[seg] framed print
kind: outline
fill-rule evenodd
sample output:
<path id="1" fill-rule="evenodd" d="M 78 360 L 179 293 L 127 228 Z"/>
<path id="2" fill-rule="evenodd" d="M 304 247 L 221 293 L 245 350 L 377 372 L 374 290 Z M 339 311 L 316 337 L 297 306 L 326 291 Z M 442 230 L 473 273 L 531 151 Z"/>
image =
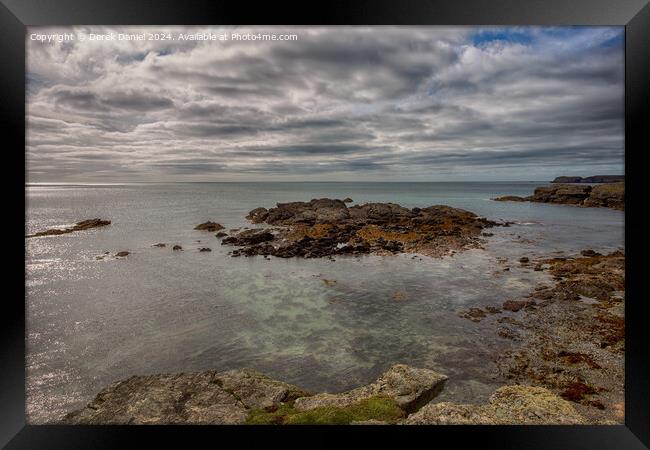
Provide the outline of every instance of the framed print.
<path id="1" fill-rule="evenodd" d="M 2 12 L 2 111 L 8 156 L 5 181 L 14 212 L 5 221 L 10 259 L 2 357 L 2 442 L 9 448 L 123 447 L 161 437 L 165 444 L 185 445 L 189 435 L 287 441 L 286 432 L 340 441 L 339 432 L 378 437 L 438 439 L 497 448 L 643 448 L 648 445 L 648 360 L 645 303 L 641 294 L 642 156 L 647 144 L 649 8 L 646 2 L 498 2 L 329 2 L 310 12 L 275 4 L 254 8 L 229 2 L 60 2 L 56 4 L 4 1 Z M 13 217 L 24 214 L 22 235 Z"/>

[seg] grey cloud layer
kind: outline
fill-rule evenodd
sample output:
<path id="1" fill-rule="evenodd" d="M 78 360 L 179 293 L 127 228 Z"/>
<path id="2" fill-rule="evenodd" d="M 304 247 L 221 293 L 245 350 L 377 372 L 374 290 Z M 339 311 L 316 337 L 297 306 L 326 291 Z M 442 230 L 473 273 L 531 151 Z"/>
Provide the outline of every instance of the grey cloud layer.
<path id="1" fill-rule="evenodd" d="M 334 180 L 541 179 L 565 173 L 582 175 L 623 171 L 623 46 L 606 44 L 621 30 L 604 28 L 588 28 L 557 36 L 539 29 L 524 30 L 534 39 L 529 44 L 500 40 L 473 43 L 477 29 L 432 27 L 318 28 L 237 28 L 238 32 L 254 31 L 298 34 L 297 42 L 110 42 L 44 43 L 28 41 L 27 163 L 29 181 L 150 181 L 181 180 L 330 179 Z M 141 29 L 76 28 L 80 32 L 135 32 Z M 204 31 L 209 29 L 167 28 L 171 33 Z M 210 28 L 211 32 L 222 33 L 233 29 Z M 38 32 L 62 31 L 38 28 Z"/>

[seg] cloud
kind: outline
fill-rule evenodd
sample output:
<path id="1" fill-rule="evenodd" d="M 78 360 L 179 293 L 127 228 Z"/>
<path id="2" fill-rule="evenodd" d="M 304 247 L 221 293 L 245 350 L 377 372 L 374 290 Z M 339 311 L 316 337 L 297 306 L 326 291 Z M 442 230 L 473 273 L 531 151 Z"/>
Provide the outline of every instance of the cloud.
<path id="1" fill-rule="evenodd" d="M 120 33 L 156 32 L 181 33 L 255 33 L 296 34 L 296 41 L 96 41 L 50 42 L 27 41 L 27 156 L 29 181 L 133 181 L 148 181 L 293 179 L 352 180 L 543 179 L 562 174 L 592 175 L 593 170 L 621 173 L 623 169 L 623 30 L 619 27 L 379 27 L 124 27 L 32 28 L 27 32 Z"/>

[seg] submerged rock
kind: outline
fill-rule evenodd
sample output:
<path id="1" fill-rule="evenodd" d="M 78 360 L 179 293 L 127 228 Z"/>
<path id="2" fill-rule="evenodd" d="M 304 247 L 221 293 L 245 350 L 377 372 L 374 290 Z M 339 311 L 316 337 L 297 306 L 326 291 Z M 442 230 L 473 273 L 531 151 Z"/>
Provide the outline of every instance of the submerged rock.
<path id="1" fill-rule="evenodd" d="M 213 232 L 218 231 L 225 228 L 220 224 L 215 222 L 209 221 L 208 221 L 198 225 L 193 229 L 197 230 Z"/>
<path id="2" fill-rule="evenodd" d="M 172 250 L 177 251 L 181 251 L 183 250 L 182 246 L 178 245 L 174 245 L 172 248 Z"/>
<path id="3" fill-rule="evenodd" d="M 164 248 L 166 247 L 166 244 L 164 243 L 156 243 L 158 244 L 154 244 L 153 247 Z"/>
<path id="4" fill-rule="evenodd" d="M 201 249 L 200 247 L 199 252 L 211 252 L 211 249 L 206 247 L 202 248 Z"/>
<path id="5" fill-rule="evenodd" d="M 449 402 L 435 403 L 430 403 L 406 419 L 405 424 L 424 425 L 443 425 L 450 424 L 481 425 L 531 425 L 560 424 L 565 425 L 584 424 L 585 420 L 570 403 L 546 389 L 538 387 L 513 385 L 500 388 L 490 397 L 489 404 L 485 405 L 459 404 Z"/>
<path id="6" fill-rule="evenodd" d="M 125 257 L 129 255 L 131 253 L 128 251 L 121 251 L 117 253 L 114 255 L 117 257 Z"/>
<path id="7" fill-rule="evenodd" d="M 97 218 L 93 219 L 89 219 L 78 222 L 73 226 L 71 227 L 60 229 L 50 229 L 25 236 L 28 238 L 33 237 L 47 236 L 54 235 L 60 235 L 89 229 L 94 228 L 106 226 L 111 224 L 111 220 L 105 220 Z"/>

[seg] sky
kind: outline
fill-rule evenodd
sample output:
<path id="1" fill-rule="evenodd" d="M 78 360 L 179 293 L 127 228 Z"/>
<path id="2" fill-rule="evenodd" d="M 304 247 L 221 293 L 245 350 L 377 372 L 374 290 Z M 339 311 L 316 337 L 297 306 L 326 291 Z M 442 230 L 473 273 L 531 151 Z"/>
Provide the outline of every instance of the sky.
<path id="1" fill-rule="evenodd" d="M 29 27 L 27 35 L 27 125 L 26 154 L 28 182 L 317 181 L 455 181 L 548 180 L 561 175 L 623 174 L 624 168 L 624 32 L 622 27 L 233 27 Z M 294 40 L 257 41 L 232 38 L 259 34 L 295 35 Z M 143 41 L 120 39 L 118 34 L 159 33 L 168 39 Z M 68 32 L 74 39 L 35 41 L 35 35 L 46 36 Z M 197 34 L 212 33 L 218 40 L 179 40 Z M 114 36 L 116 40 L 90 40 L 91 35 Z"/>

